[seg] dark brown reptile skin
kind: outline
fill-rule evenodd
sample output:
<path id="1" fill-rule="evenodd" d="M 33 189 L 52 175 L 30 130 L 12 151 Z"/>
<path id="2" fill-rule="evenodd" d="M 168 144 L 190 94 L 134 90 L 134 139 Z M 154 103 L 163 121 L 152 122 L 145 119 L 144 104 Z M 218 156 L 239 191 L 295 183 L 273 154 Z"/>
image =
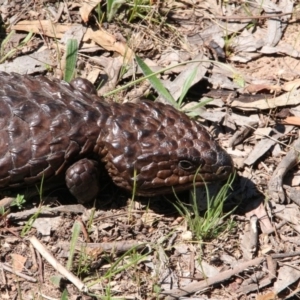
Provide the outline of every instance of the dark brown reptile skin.
<path id="1" fill-rule="evenodd" d="M 92 158 L 92 167 L 96 170 L 99 164 L 104 164 L 111 178 L 117 186 L 131 191 L 136 181 L 136 194 L 145 196 L 172 193 L 172 187 L 177 191 L 192 188 L 195 172 L 201 167 L 195 181 L 197 185 L 203 184 L 203 180 L 210 182 L 226 179 L 233 170 L 233 165 L 230 157 L 198 122 L 191 120 L 184 114 L 167 105 L 155 102 L 144 101 L 139 103 L 109 104 L 99 97 L 75 90 L 67 83 L 57 80 L 52 81 L 44 77 L 33 77 L 0 72 L 0 189 L 5 189 L 36 184 L 43 179 L 46 184 L 54 178 L 67 174 L 67 181 L 83 173 L 81 186 L 72 192 L 82 202 L 92 199 L 97 191 L 93 189 L 93 182 L 98 180 L 97 171 L 84 171 L 91 170 L 88 159 Z M 92 189 L 89 195 L 79 196 L 82 187 L 83 194 Z M 86 176 L 88 183 L 84 182 Z"/>

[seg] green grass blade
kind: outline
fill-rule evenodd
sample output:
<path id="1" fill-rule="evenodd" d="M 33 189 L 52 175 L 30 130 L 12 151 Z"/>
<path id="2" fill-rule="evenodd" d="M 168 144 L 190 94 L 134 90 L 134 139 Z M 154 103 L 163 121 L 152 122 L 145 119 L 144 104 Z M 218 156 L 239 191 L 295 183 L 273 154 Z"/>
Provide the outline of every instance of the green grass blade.
<path id="1" fill-rule="evenodd" d="M 186 79 L 183 86 L 182 92 L 178 101 L 179 108 L 180 107 L 181 107 L 183 99 L 184 99 L 188 91 L 192 85 L 193 81 L 194 80 L 197 73 L 197 71 L 198 67 L 195 67 L 188 77 Z"/>
<path id="2" fill-rule="evenodd" d="M 61 300 L 68 300 L 68 294 L 66 289 L 65 288 L 61 296 Z"/>
<path id="3" fill-rule="evenodd" d="M 197 104 L 191 107 L 186 108 L 184 107 L 183 106 L 182 111 L 186 113 L 188 116 L 193 118 L 194 117 L 201 115 L 201 111 L 199 114 L 199 109 L 203 107 L 212 101 L 214 100 L 212 98 L 208 98 L 204 100 L 202 100 Z"/>
<path id="4" fill-rule="evenodd" d="M 16 52 L 20 50 L 32 39 L 33 35 L 34 35 L 32 31 L 29 32 L 25 38 L 21 41 L 19 45 L 17 45 L 14 49 L 10 50 L 7 54 L 4 55 L 4 48 L 5 46 L 9 41 L 12 37 L 15 32 L 16 31 L 12 31 L 12 34 L 9 34 L 6 39 L 5 38 L 1 44 L 0 63 L 2 63 L 7 59 L 13 56 Z"/>
<path id="5" fill-rule="evenodd" d="M 77 40 L 73 39 L 69 39 L 67 42 L 66 51 L 66 66 L 64 74 L 64 80 L 67 82 L 69 82 L 73 79 L 75 75 L 76 65 L 78 53 L 78 44 Z"/>
<path id="6" fill-rule="evenodd" d="M 143 60 L 136 55 L 135 57 L 138 64 L 142 71 L 145 76 L 149 76 L 148 78 L 150 82 L 153 87 L 159 94 L 161 96 L 172 105 L 175 107 L 178 107 L 178 104 L 172 96 L 163 85 L 162 83 L 154 73 L 147 65 Z"/>
<path id="7" fill-rule="evenodd" d="M 213 239 L 230 227 L 232 222 L 226 219 L 235 209 L 235 208 L 229 212 L 224 214 L 223 211 L 224 203 L 228 196 L 228 190 L 233 188 L 231 187 L 235 177 L 235 173 L 228 178 L 227 183 L 222 186 L 219 191 L 215 197 L 210 197 L 208 187 L 205 183 L 207 203 L 207 208 L 203 218 L 202 215 L 201 217 L 198 206 L 198 202 L 196 198 L 196 188 L 194 182 L 194 190 L 192 193 L 192 203 L 186 207 L 182 202 L 178 201 L 174 205 L 177 210 L 185 219 L 189 229 L 193 234 L 194 238 L 199 241 L 205 241 Z"/>
<path id="8" fill-rule="evenodd" d="M 117 11 L 120 7 L 120 6 L 126 2 L 125 0 L 107 0 L 107 21 L 110 22 L 111 22 Z"/>
<path id="9" fill-rule="evenodd" d="M 69 256 L 66 268 L 69 270 L 71 269 L 73 262 L 75 252 L 76 248 L 76 244 L 80 233 L 81 231 L 81 225 L 80 223 L 76 221 L 74 224 L 73 229 L 71 241 L 70 246 Z"/>

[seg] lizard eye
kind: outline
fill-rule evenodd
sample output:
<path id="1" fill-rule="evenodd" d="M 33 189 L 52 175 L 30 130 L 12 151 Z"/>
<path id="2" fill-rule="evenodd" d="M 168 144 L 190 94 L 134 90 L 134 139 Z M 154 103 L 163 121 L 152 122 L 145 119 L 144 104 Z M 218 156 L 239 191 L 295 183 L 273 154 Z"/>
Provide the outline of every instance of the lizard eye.
<path id="1" fill-rule="evenodd" d="M 181 160 L 180 162 L 179 160 L 178 166 L 182 169 L 186 171 L 192 171 L 196 169 L 196 167 L 192 162 L 185 160 Z"/>

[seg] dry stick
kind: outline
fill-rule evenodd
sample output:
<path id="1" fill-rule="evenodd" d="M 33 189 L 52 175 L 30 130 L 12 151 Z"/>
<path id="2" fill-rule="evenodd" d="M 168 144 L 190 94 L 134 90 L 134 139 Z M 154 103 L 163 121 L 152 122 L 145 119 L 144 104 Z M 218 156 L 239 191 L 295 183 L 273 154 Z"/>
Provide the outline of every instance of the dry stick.
<path id="1" fill-rule="evenodd" d="M 84 223 L 83 222 L 81 217 L 80 217 L 76 219 L 78 220 L 77 221 L 80 223 L 82 232 L 84 236 L 85 241 L 88 243 L 90 242 L 90 238 Z"/>
<path id="2" fill-rule="evenodd" d="M 39 292 L 38 293 L 43 299 L 52 300 L 57 300 L 57 298 L 50 297 L 46 295 Z"/>
<path id="3" fill-rule="evenodd" d="M 273 254 L 269 255 L 274 259 L 276 259 L 290 257 L 300 256 L 300 251 L 296 251 L 298 252 L 291 252 L 280 254 Z"/>
<path id="4" fill-rule="evenodd" d="M 52 254 L 44 247 L 42 243 L 40 243 L 36 237 L 32 236 L 29 240 L 35 248 L 47 261 L 52 267 L 65 277 L 71 282 L 82 292 L 88 292 L 88 288 L 87 287 L 80 279 L 70 272 L 54 258 Z"/>
<path id="5" fill-rule="evenodd" d="M 113 252 L 117 254 L 126 252 L 134 248 L 138 250 L 142 249 L 146 247 L 146 244 L 144 243 L 139 242 L 130 240 L 128 241 L 123 241 L 106 242 L 100 243 L 84 243 L 78 242 L 76 246 L 76 250 L 80 250 L 82 248 L 80 247 L 85 247 L 97 249 L 103 249 L 104 252 Z"/>
<path id="6" fill-rule="evenodd" d="M 224 19 L 229 20 L 234 19 L 239 20 L 256 19 L 264 19 L 280 17 L 290 15 L 292 15 L 292 13 L 279 13 L 281 14 L 276 14 L 261 16 L 215 16 L 212 18 L 219 19 Z"/>
<path id="7" fill-rule="evenodd" d="M 267 257 L 259 257 L 241 264 L 237 267 L 231 270 L 226 271 L 222 272 L 215 276 L 199 282 L 192 283 L 188 285 L 181 289 L 175 289 L 169 292 L 161 293 L 168 296 L 164 300 L 171 300 L 176 299 L 183 296 L 202 290 L 212 285 L 220 283 L 239 273 L 252 266 L 258 265 L 264 261 Z M 274 254 L 270 255 L 271 258 L 276 259 L 290 257 L 300 256 L 300 251 L 295 252 L 291 252 L 282 254 Z"/>
<path id="8" fill-rule="evenodd" d="M 3 268 L 0 267 L 1 280 L 0 281 L 5 287 L 7 284 L 6 278 Z"/>
<path id="9" fill-rule="evenodd" d="M 43 273 L 44 267 L 43 262 L 41 256 L 42 255 L 38 252 L 35 254 L 37 255 L 38 263 L 38 272 L 41 284 L 42 283 L 44 282 L 44 271 Z M 31 246 L 33 247 L 32 243 Z"/>
<path id="10" fill-rule="evenodd" d="M 263 261 L 265 260 L 265 257 L 260 257 L 243 263 L 234 269 L 222 272 L 217 275 L 210 278 L 208 278 L 199 282 L 195 282 L 188 285 L 181 289 L 173 289 L 175 290 L 169 292 L 163 293 L 161 294 L 167 295 L 166 300 L 177 299 L 180 297 L 193 293 L 206 288 L 212 285 L 220 283 L 239 273 L 244 271 L 248 268 L 255 265 L 259 265 Z"/>
<path id="11" fill-rule="evenodd" d="M 27 281 L 34 282 L 34 283 L 38 281 L 34 278 L 30 276 L 28 276 L 18 271 L 13 270 L 12 268 L 2 263 L 0 263 L 0 268 L 2 268 L 2 269 L 12 273 L 13 274 L 14 274 L 27 280 Z"/>

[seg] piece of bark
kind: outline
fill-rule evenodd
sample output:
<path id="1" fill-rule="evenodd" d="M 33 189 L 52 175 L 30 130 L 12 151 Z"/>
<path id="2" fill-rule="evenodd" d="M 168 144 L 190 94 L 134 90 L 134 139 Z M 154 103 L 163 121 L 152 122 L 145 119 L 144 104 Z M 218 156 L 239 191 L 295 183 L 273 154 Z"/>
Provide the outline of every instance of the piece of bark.
<path id="1" fill-rule="evenodd" d="M 231 147 L 235 146 L 239 144 L 249 136 L 255 129 L 254 127 L 257 127 L 257 122 L 250 122 L 248 126 L 247 125 L 240 128 L 240 130 L 236 131 L 229 141 L 229 145 L 227 146 Z"/>
<path id="2" fill-rule="evenodd" d="M 246 259 L 252 259 L 257 250 L 258 246 L 258 232 L 257 223 L 258 219 L 256 215 L 252 215 L 250 218 L 250 224 L 245 229 L 241 239 L 241 248 L 243 251 L 243 257 Z"/>
<path id="3" fill-rule="evenodd" d="M 279 138 L 288 133 L 294 127 L 290 126 L 284 126 L 283 128 L 279 126 L 276 127 L 274 131 L 276 132 L 273 136 L 264 138 L 255 146 L 252 152 L 250 152 L 250 155 L 245 159 L 244 163 L 247 165 L 251 165 L 253 164 L 265 154 L 271 147 L 277 143 Z M 278 132 L 279 129 L 284 130 L 284 132 Z"/>
<path id="4" fill-rule="evenodd" d="M 63 205 L 56 207 L 51 208 L 47 206 L 38 207 L 15 213 L 10 213 L 7 217 L 10 221 L 15 222 L 27 220 L 29 218 L 33 215 L 38 213 L 39 217 L 53 217 L 58 215 L 62 213 L 83 214 L 86 210 L 86 209 L 83 205 L 79 204 L 74 204 L 76 205 Z"/>
<path id="5" fill-rule="evenodd" d="M 298 105 L 300 102 L 300 90 L 293 90 L 290 92 L 288 92 L 281 95 L 277 97 L 273 98 L 266 99 L 266 97 L 261 97 L 260 99 L 252 101 L 246 102 L 239 98 L 234 100 L 231 104 L 231 107 L 234 107 L 238 109 L 247 110 L 257 111 L 258 110 L 268 110 L 273 109 L 279 107 L 285 107 L 288 105 Z"/>
<path id="6" fill-rule="evenodd" d="M 273 200 L 277 202 L 284 203 L 285 201 L 285 194 L 283 188 L 283 179 L 285 174 L 299 162 L 300 141 L 300 137 L 292 144 L 291 149 L 278 165 L 271 178 L 268 185 L 268 191 L 270 196 Z"/>
<path id="7" fill-rule="evenodd" d="M 287 198 L 293 201 L 293 202 L 299 206 L 300 206 L 300 190 L 296 188 L 291 187 L 286 185 L 283 185 L 283 187 L 285 190 Z"/>
<path id="8" fill-rule="evenodd" d="M 237 293 L 246 294 L 250 293 L 251 292 L 257 291 L 262 288 L 271 284 L 272 280 L 269 278 L 265 278 L 263 279 L 257 283 L 247 284 L 249 285 L 241 286 L 237 291 Z"/>

